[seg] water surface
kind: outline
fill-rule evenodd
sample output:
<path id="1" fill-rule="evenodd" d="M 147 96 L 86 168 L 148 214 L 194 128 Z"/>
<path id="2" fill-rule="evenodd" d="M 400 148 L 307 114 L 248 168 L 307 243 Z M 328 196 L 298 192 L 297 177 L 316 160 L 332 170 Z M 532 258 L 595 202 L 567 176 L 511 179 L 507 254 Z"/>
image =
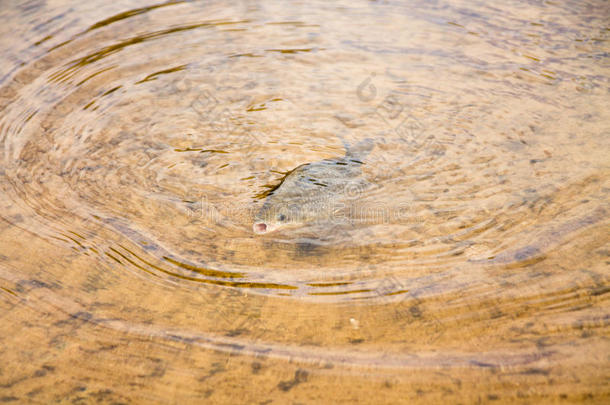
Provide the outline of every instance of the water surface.
<path id="1" fill-rule="evenodd" d="M 609 7 L 606 1 L 511 1 L 496 5 L 475 1 L 201 2 L 171 1 L 167 3 L 30 1 L 1 7 L 0 45 L 0 305 L 2 312 L 0 386 L 6 401 L 82 401 L 183 403 L 196 400 L 269 403 L 311 402 L 488 401 L 524 402 L 594 400 L 607 398 L 608 345 L 609 79 Z M 268 192 L 298 165 L 344 156 L 346 147 L 371 138 L 376 145 L 362 161 L 362 182 L 346 183 L 345 195 L 356 209 L 334 211 L 326 223 L 256 235 L 251 225 Z"/>

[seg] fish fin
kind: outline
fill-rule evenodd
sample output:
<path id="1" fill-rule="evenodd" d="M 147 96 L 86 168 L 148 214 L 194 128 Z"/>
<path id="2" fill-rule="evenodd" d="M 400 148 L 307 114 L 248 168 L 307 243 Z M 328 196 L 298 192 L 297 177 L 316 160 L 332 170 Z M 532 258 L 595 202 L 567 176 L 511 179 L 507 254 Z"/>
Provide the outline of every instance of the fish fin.
<path id="1" fill-rule="evenodd" d="M 374 141 L 370 138 L 367 138 L 352 146 L 348 145 L 344 142 L 346 145 L 346 157 L 355 158 L 359 160 L 363 160 L 371 152 L 375 145 Z"/>
<path id="2" fill-rule="evenodd" d="M 350 145 L 350 144 L 344 137 L 339 134 L 336 135 L 341 141 L 345 149 L 345 157 L 360 160 L 364 159 L 372 150 L 374 148 L 375 144 L 372 138 L 366 138 L 359 142 L 354 145 Z"/>
<path id="3" fill-rule="evenodd" d="M 345 151 L 345 153 L 346 157 L 349 153 L 351 147 L 350 146 L 349 142 L 347 142 L 345 138 L 343 136 L 339 135 L 336 136 L 341 140 L 341 141 L 344 147 Z"/>

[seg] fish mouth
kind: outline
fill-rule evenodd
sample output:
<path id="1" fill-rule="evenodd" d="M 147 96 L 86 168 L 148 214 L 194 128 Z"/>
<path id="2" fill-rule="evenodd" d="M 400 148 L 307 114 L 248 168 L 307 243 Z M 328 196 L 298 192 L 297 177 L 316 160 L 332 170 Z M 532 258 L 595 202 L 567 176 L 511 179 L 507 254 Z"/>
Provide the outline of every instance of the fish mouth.
<path id="1" fill-rule="evenodd" d="M 263 222 L 257 222 L 253 224 L 253 229 L 254 233 L 259 234 L 263 234 L 268 232 L 268 225 Z"/>
<path id="2" fill-rule="evenodd" d="M 253 225 L 253 232 L 256 234 L 260 235 L 270 233 L 284 227 L 280 225 L 272 222 L 259 221 L 255 221 Z"/>

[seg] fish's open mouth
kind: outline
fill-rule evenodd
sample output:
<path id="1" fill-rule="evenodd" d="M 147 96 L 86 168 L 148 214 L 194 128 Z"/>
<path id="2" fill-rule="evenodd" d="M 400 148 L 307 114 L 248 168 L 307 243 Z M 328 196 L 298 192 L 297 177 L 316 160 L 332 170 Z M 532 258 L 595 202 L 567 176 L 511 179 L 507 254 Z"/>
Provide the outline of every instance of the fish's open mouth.
<path id="1" fill-rule="evenodd" d="M 253 231 L 258 234 L 262 234 L 267 232 L 267 226 L 265 223 L 259 222 L 260 223 L 255 223 L 253 226 Z"/>

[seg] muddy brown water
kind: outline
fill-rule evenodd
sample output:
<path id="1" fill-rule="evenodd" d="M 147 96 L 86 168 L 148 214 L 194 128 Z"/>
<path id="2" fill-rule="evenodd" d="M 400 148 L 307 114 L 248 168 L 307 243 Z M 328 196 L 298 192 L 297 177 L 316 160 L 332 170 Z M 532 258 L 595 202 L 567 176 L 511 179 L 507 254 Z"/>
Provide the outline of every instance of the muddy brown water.
<path id="1" fill-rule="evenodd" d="M 609 270 L 610 8 L 607 1 L 511 1 L 495 4 L 476 1 L 198 2 L 74 1 L 3 2 L 0 8 L 0 320 L 0 401 L 11 403 L 343 403 L 606 402 L 609 395 Z M 344 156 L 345 146 L 367 139 L 376 144 L 360 165 L 363 182 L 345 182 L 346 206 L 330 206 L 326 221 L 256 236 L 251 227 L 268 191 L 299 165 Z"/>

